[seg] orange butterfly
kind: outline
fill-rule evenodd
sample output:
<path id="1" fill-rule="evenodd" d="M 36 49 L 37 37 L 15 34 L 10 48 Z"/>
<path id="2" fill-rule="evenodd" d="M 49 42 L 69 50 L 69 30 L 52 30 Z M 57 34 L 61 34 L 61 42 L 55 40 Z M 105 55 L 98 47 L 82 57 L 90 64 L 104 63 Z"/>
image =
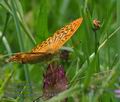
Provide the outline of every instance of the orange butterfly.
<path id="1" fill-rule="evenodd" d="M 71 37 L 79 27 L 81 25 L 83 18 L 78 18 L 80 19 L 75 20 L 71 23 L 67 25 L 59 30 L 55 32 L 53 36 L 48 38 L 45 42 L 44 40 L 41 44 L 39 44 L 34 48 L 33 48 L 31 52 L 23 53 L 18 53 L 10 57 L 8 61 L 10 62 L 12 61 L 16 61 L 22 63 L 28 63 L 35 62 L 39 60 L 41 60 L 45 58 L 50 56 L 59 50 Z"/>

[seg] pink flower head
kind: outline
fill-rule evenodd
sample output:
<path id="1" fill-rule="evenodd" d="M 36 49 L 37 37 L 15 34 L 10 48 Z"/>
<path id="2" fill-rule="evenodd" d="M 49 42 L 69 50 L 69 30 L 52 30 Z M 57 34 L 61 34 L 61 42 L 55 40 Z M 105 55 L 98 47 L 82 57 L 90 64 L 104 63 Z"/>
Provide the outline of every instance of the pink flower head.
<path id="1" fill-rule="evenodd" d="M 44 80 L 43 91 L 43 95 L 45 99 L 48 99 L 52 97 L 65 90 L 68 88 L 68 83 L 67 78 L 65 74 L 64 68 L 62 66 L 53 64 L 49 64 L 49 65 L 46 72 L 44 76 Z"/>

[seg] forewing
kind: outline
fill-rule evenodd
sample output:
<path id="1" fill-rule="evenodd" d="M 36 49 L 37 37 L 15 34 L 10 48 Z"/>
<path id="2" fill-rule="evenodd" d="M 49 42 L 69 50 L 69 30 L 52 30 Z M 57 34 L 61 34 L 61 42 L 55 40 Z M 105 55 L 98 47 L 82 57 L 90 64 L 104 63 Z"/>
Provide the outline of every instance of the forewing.
<path id="1" fill-rule="evenodd" d="M 63 46 L 71 37 L 79 27 L 80 26 L 82 22 L 82 18 L 80 18 L 76 20 L 62 28 L 54 33 L 53 37 L 49 37 L 46 41 L 44 41 L 40 44 L 36 46 L 36 47 L 32 49 L 32 52 L 46 52 L 47 53 L 48 52 L 53 53 Z"/>

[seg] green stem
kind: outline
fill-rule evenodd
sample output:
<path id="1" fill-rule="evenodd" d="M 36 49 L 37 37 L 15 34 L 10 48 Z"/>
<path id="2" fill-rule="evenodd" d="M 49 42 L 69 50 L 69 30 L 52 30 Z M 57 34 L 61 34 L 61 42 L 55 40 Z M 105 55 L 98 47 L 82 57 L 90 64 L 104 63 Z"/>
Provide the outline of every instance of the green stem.
<path id="1" fill-rule="evenodd" d="M 13 13 L 13 17 L 15 22 L 17 32 L 18 42 L 19 40 L 20 50 L 23 51 L 24 51 L 23 37 L 22 37 L 21 33 L 20 24 L 17 14 L 16 8 L 17 8 L 15 4 L 15 1 L 11 0 L 11 4 Z M 25 66 L 23 66 L 24 69 L 26 81 L 29 85 L 29 89 L 31 90 L 29 90 L 31 95 L 32 95 L 32 90 L 30 78 L 29 73 L 28 66 L 23 65 Z M 32 100 L 32 97 L 31 98 Z"/>

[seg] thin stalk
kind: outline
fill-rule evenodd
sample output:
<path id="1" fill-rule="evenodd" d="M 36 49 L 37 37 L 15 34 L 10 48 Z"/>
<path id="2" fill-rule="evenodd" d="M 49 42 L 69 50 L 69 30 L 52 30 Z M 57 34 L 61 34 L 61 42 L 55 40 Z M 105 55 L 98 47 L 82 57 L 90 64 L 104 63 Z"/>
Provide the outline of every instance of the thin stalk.
<path id="1" fill-rule="evenodd" d="M 99 56 L 99 52 L 97 52 L 99 44 L 97 33 L 97 29 L 94 29 L 95 42 L 95 50 L 96 60 L 96 64 L 95 62 L 96 66 L 96 71 L 99 71 L 100 69 Z"/>

